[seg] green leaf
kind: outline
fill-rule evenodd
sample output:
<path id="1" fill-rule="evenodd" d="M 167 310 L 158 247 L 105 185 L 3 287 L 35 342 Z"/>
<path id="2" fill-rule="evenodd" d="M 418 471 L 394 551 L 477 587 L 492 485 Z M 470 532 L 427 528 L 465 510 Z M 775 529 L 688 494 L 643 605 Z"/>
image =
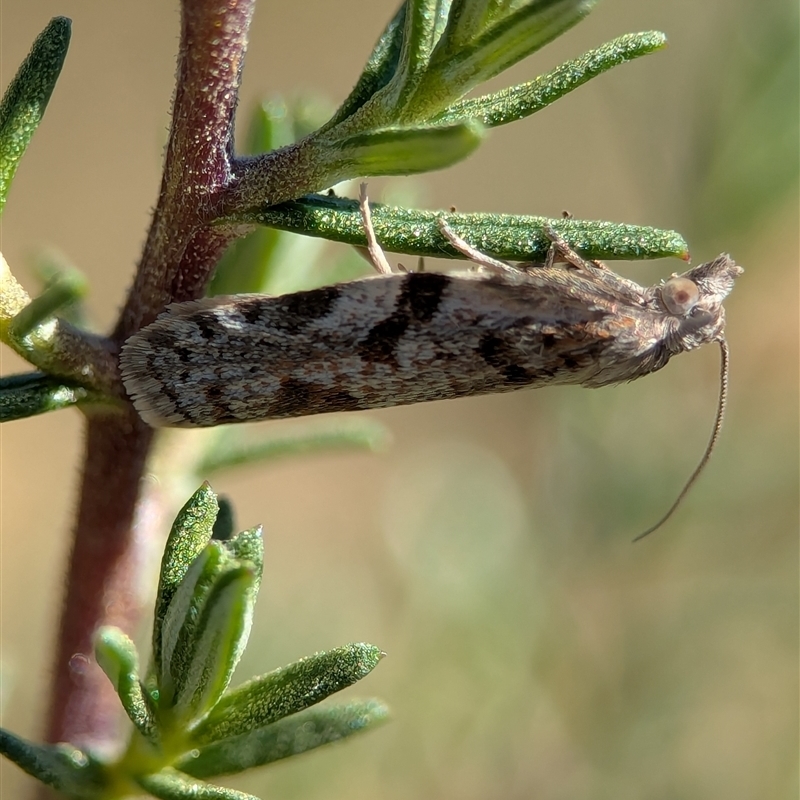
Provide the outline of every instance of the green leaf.
<path id="1" fill-rule="evenodd" d="M 136 777 L 136 782 L 146 791 L 153 796 L 162 800 L 260 800 L 256 797 L 233 789 L 215 786 L 194 780 L 173 769 L 165 769 L 158 773 Z"/>
<path id="2" fill-rule="evenodd" d="M 162 669 L 157 673 L 157 683 L 160 691 L 159 706 L 162 710 L 172 707 L 184 681 L 196 646 L 197 631 L 205 604 L 215 584 L 226 571 L 234 570 L 238 565 L 234 563 L 222 542 L 212 540 L 191 565 L 186 575 L 176 591 L 164 616 L 161 639 L 161 655 Z"/>
<path id="3" fill-rule="evenodd" d="M 0 753 L 13 762 L 31 776 L 72 798 L 93 798 L 101 796 L 101 790 L 105 783 L 105 775 L 102 765 L 92 759 L 90 755 L 70 745 L 36 745 L 0 727 Z"/>
<path id="4" fill-rule="evenodd" d="M 197 474 L 211 474 L 231 467 L 280 458 L 334 450 L 364 449 L 373 452 L 383 452 L 391 442 L 391 434 L 385 425 L 365 417 L 351 419 L 334 419 L 316 423 L 306 423 L 283 431 L 256 437 L 251 433 L 229 426 L 214 443 L 212 448 L 204 454 L 196 469 Z"/>
<path id="5" fill-rule="evenodd" d="M 522 119 L 544 108 L 578 87 L 613 67 L 666 47 L 666 38 L 663 33 L 651 31 L 624 35 L 573 60 L 567 62 L 535 80 L 487 95 L 457 102 L 435 117 L 433 121 L 443 123 L 474 119 L 489 127 L 495 127 Z"/>
<path id="6" fill-rule="evenodd" d="M 192 655 L 188 662 L 184 678 L 176 687 L 175 712 L 178 718 L 189 721 L 200 717 L 215 705 L 227 688 L 246 644 L 251 624 L 254 603 L 252 590 L 255 577 L 251 567 L 243 566 L 223 573 L 210 592 L 197 627 Z"/>
<path id="7" fill-rule="evenodd" d="M 77 383 L 94 389 L 100 400 L 109 403 L 115 393 L 111 385 L 114 368 L 114 359 L 109 349 L 107 340 L 74 327 L 62 319 L 52 318 L 42 322 L 40 314 L 42 310 L 35 300 L 31 313 L 24 310 L 31 305 L 31 299 L 13 275 L 5 260 L 0 254 L 0 339 L 40 370 L 70 383 Z M 22 339 L 14 335 L 11 324 L 21 312 L 30 313 L 29 321 L 34 323 L 32 328 L 26 323 L 21 326 L 28 332 Z M 45 291 L 45 305 L 50 305 L 52 298 L 48 298 Z"/>
<path id="8" fill-rule="evenodd" d="M 463 258 L 441 234 L 437 220 L 444 219 L 456 233 L 483 252 L 496 258 L 525 262 L 544 262 L 551 243 L 543 231 L 549 225 L 584 257 L 591 259 L 647 259 L 667 257 L 688 258 L 688 245 L 677 232 L 611 222 L 480 213 L 467 214 L 394 208 L 373 204 L 372 219 L 378 240 L 386 251 L 444 258 Z M 257 223 L 363 247 L 367 245 L 357 201 L 320 195 L 309 195 L 296 201 L 249 211 L 230 217 L 229 222 Z"/>
<path id="9" fill-rule="evenodd" d="M 69 407 L 93 399 L 99 402 L 101 398 L 86 388 L 37 372 L 0 377 L 0 423 L 17 420 Z"/>
<path id="10" fill-rule="evenodd" d="M 255 596 L 253 589 L 256 574 L 251 563 L 240 564 L 229 556 L 224 542 L 213 541 L 196 561 L 176 595 L 165 621 L 164 662 L 169 657 L 169 669 L 162 674 L 159 686 L 161 690 L 160 705 L 161 710 L 171 709 L 169 726 L 185 724 L 209 709 L 226 689 L 233 671 L 245 646 L 250 627 Z"/>
<path id="11" fill-rule="evenodd" d="M 203 747 L 182 758 L 177 764 L 178 768 L 193 776 L 203 778 L 236 773 L 308 751 L 365 730 L 385 721 L 388 716 L 388 709 L 384 704 L 376 700 L 354 702 L 347 705 L 322 708 L 311 708 L 244 735 L 228 738 Z"/>
<path id="12" fill-rule="evenodd" d="M 4 207 L 13 178 L 19 163 L 44 113 L 64 62 L 69 45 L 71 26 L 70 19 L 55 16 L 36 39 L 30 52 L 20 67 L 0 102 L 0 213 Z"/>
<path id="13" fill-rule="evenodd" d="M 441 67 L 446 80 L 458 83 L 464 93 L 477 84 L 494 77 L 536 51 L 582 20 L 592 9 L 597 0 L 535 0 L 519 5 L 513 10 L 497 19 L 470 42 L 470 46 L 443 37 L 432 60 L 431 69 Z"/>
<path id="14" fill-rule="evenodd" d="M 211 712 L 193 731 L 192 740 L 199 744 L 206 744 L 229 737 L 245 734 L 305 709 L 360 680 L 372 671 L 383 657 L 383 653 L 373 645 L 357 643 L 316 654 L 262 676 L 252 679 L 223 696 Z"/>
<path id="15" fill-rule="evenodd" d="M 395 16 L 386 27 L 368 60 L 364 70 L 350 94 L 328 123 L 320 129 L 320 133 L 327 131 L 352 115 L 360 108 L 380 89 L 387 84 L 396 71 L 402 46 L 405 22 L 406 3 L 402 2 Z"/>
<path id="16" fill-rule="evenodd" d="M 406 0 L 402 44 L 397 66 L 390 82 L 379 94 L 380 104 L 396 118 L 400 116 L 409 99 L 422 79 L 427 68 L 434 48 L 439 16 L 447 12 L 447 4 L 433 3 L 428 0 Z"/>
<path id="17" fill-rule="evenodd" d="M 252 592 L 254 601 L 261 581 L 264 557 L 263 531 L 262 526 L 259 525 L 224 540 L 224 546 L 230 555 L 240 563 L 248 566 L 253 570 L 254 580 Z"/>
<path id="18" fill-rule="evenodd" d="M 85 276 L 69 260 L 63 253 L 53 247 L 39 247 L 30 260 L 30 267 L 42 287 L 42 291 L 46 291 L 52 286 L 65 280 L 75 282 L 81 282 L 88 287 L 88 282 Z M 59 308 L 58 313 L 59 318 L 65 320 L 79 329 L 88 330 L 91 326 L 81 295 Z M 81 288 L 79 292 L 86 293 Z"/>
<path id="19" fill-rule="evenodd" d="M 483 30 L 468 43 L 462 40 L 458 24 L 448 26 L 436 47 L 424 79 L 417 88 L 416 97 L 401 118 L 405 120 L 416 119 L 428 119 L 481 83 L 497 75 L 539 49 L 578 22 L 591 10 L 595 0 L 536 0 L 519 6 Z"/>
<path id="20" fill-rule="evenodd" d="M 59 310 L 74 303 L 85 295 L 87 286 L 85 277 L 77 271 L 60 273 L 40 295 L 36 297 L 14 316 L 10 323 L 9 333 L 12 338 L 21 340 L 28 336 L 36 327 L 55 316 Z"/>
<path id="21" fill-rule="evenodd" d="M 132 640 L 119 629 L 112 626 L 103 626 L 96 632 L 94 641 L 96 660 L 112 683 L 119 696 L 126 713 L 140 733 L 149 741 L 154 743 L 158 741 L 158 735 L 156 718 L 149 696 L 140 682 L 138 654 Z"/>
<path id="22" fill-rule="evenodd" d="M 166 543 L 161 565 L 160 578 L 155 607 L 152 645 L 153 649 L 153 662 L 156 674 L 160 676 L 163 670 L 162 655 L 162 628 L 164 619 L 173 597 L 188 571 L 190 566 L 207 545 L 212 535 L 214 522 L 219 511 L 215 493 L 211 489 L 210 485 L 206 482 L 192 496 L 176 517 Z"/>
<path id="23" fill-rule="evenodd" d="M 344 177 L 384 175 L 405 175 L 441 169 L 464 159 L 476 149 L 484 138 L 484 128 L 475 122 L 470 121 L 443 126 L 411 128 L 399 128 L 370 131 L 335 140 L 329 147 L 323 147 L 320 156 L 332 174 Z"/>
<path id="24" fill-rule="evenodd" d="M 451 0 L 447 27 L 441 40 L 449 43 L 450 48 L 459 48 L 468 44 L 473 40 L 498 17 L 502 17 L 505 10 L 502 3 L 495 0 Z"/>

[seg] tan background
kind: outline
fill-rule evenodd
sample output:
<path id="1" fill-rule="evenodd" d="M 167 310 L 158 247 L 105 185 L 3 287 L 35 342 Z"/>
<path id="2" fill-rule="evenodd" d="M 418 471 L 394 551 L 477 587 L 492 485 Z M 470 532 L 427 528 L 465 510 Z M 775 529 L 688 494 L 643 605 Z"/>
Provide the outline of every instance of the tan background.
<path id="1" fill-rule="evenodd" d="M 268 558 L 252 642 L 239 671 L 240 679 L 346 641 L 371 640 L 390 655 L 356 692 L 385 698 L 394 710 L 394 723 L 358 740 L 253 773 L 234 784 L 264 797 L 503 798 L 771 798 L 796 796 L 798 627 L 797 300 L 798 234 L 796 162 L 779 160 L 796 139 L 793 63 L 749 85 L 781 53 L 776 41 L 797 35 L 792 3 L 606 1 L 580 26 L 503 77 L 498 86 L 527 79 L 624 32 L 660 28 L 670 37 L 670 49 L 613 71 L 527 121 L 494 131 L 478 154 L 452 169 L 414 181 L 425 206 L 598 218 L 678 228 L 687 236 L 697 262 L 728 249 L 747 270 L 727 304 L 733 363 L 731 406 L 721 444 L 705 475 L 673 523 L 635 547 L 628 541 L 668 505 L 706 444 L 716 396 L 717 356 L 713 348 L 678 359 L 662 372 L 636 384 L 595 392 L 566 388 L 376 412 L 395 434 L 395 446 L 387 456 L 333 454 L 227 473 L 214 483 L 235 501 L 241 526 L 265 523 Z M 2 225 L 2 252 L 27 286 L 35 287 L 25 261 L 42 244 L 59 248 L 91 279 L 90 310 L 101 329 L 110 325 L 127 289 L 157 191 L 180 22 L 175 4 L 3 0 L 0 9 L 3 87 L 50 16 L 65 14 L 74 21 L 71 50 L 45 118 L 19 170 Z M 2 433 L 2 628 L 3 726 L 36 738 L 80 457 L 80 414 L 68 411 L 4 426 Z M 247 58 L 241 109 L 270 94 L 311 88 L 337 101 L 346 96 L 395 2 L 310 1 L 259 6 Z M 680 268 L 677 262 L 617 267 L 645 284 Z M 2 797 L 17 797 L 28 780 L 5 763 L 0 769 Z M 25 368 L 4 350 L 3 374 Z M 755 182 L 726 180 L 744 164 Z M 754 185 L 774 172 L 779 191 Z"/>

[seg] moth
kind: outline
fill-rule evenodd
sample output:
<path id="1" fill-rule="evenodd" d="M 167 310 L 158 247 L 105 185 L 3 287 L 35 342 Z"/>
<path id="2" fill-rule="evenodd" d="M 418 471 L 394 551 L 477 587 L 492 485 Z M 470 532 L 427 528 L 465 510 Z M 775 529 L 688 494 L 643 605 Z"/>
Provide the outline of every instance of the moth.
<path id="1" fill-rule="evenodd" d="M 379 274 L 369 278 L 281 296 L 237 295 L 172 304 L 157 320 L 130 338 L 122 348 L 120 363 L 124 384 L 139 414 L 152 426 L 201 427 L 340 411 L 351 411 L 565 384 L 596 387 L 633 380 L 663 368 L 673 356 L 716 341 L 723 352 L 720 400 L 714 433 L 697 472 L 703 467 L 719 434 L 727 389 L 728 359 L 723 302 L 743 270 L 726 254 L 651 287 L 643 287 L 577 255 L 553 230 L 547 230 L 552 243 L 546 263 L 510 265 L 486 256 L 461 239 L 442 221 L 439 227 L 452 244 L 479 268 L 446 273 L 392 271 L 375 239 L 364 185 L 360 204 L 371 260 Z"/>

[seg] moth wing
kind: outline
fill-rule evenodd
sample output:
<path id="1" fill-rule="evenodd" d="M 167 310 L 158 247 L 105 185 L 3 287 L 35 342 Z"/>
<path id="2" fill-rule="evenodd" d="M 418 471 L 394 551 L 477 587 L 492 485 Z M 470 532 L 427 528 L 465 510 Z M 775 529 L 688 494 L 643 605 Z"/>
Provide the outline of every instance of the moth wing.
<path id="1" fill-rule="evenodd" d="M 572 271 L 556 268 L 542 268 L 521 274 L 518 280 L 513 281 L 495 276 L 460 276 L 461 280 L 454 280 L 449 292 L 453 298 L 458 298 L 463 305 L 484 310 L 492 309 L 499 315 L 530 325 L 538 324 L 555 327 L 571 327 L 594 321 L 617 310 L 620 303 L 619 297 L 611 294 L 606 286 L 589 276 L 577 275 Z"/>

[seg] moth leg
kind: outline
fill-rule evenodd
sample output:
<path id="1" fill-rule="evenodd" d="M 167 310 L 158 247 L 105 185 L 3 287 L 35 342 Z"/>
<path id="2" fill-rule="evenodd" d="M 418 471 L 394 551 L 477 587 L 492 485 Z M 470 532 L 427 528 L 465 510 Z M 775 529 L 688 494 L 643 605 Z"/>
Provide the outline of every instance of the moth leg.
<path id="1" fill-rule="evenodd" d="M 359 194 L 359 205 L 364 229 L 367 241 L 367 249 L 368 259 L 377 272 L 382 275 L 392 275 L 394 272 L 377 240 L 374 229 L 372 224 L 371 213 L 368 200 L 366 183 L 361 183 Z"/>
<path id="2" fill-rule="evenodd" d="M 466 258 L 470 261 L 495 273 L 506 275 L 509 273 L 519 274 L 518 269 L 502 261 L 493 258 L 481 252 L 469 244 L 455 233 L 451 229 L 443 218 L 438 218 L 438 224 L 441 232 L 454 248 Z"/>
<path id="3" fill-rule="evenodd" d="M 551 240 L 551 246 L 549 250 L 545 266 L 552 266 L 557 255 L 561 255 L 572 268 L 587 271 L 594 271 L 596 278 L 616 293 L 643 307 L 647 307 L 649 301 L 647 292 L 634 282 L 616 274 L 600 261 L 584 259 L 570 247 L 566 241 L 550 226 L 545 226 L 544 232 Z"/>
<path id="4" fill-rule="evenodd" d="M 598 261 L 585 259 L 581 256 L 557 233 L 553 227 L 549 225 L 544 225 L 544 232 L 551 243 L 547 255 L 545 263 L 545 267 L 552 267 L 557 257 L 560 256 L 571 266 L 577 269 L 589 270 L 593 269 L 609 270 L 603 263 Z"/>

